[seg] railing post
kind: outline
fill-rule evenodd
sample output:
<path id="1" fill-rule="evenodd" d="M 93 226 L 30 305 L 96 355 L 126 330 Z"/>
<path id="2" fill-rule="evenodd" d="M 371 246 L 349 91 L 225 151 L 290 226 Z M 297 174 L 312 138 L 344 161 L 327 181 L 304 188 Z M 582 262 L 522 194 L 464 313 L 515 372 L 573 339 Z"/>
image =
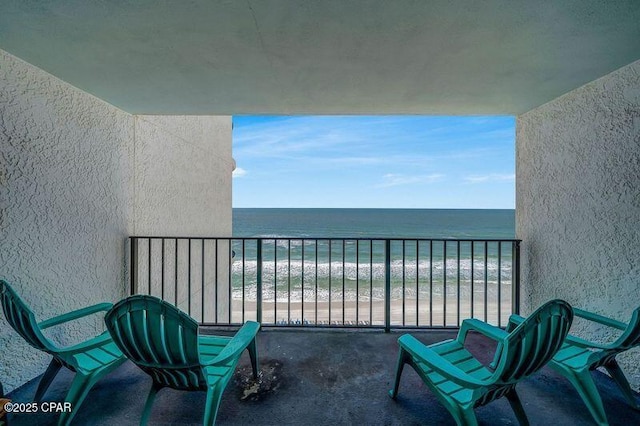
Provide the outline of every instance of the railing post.
<path id="1" fill-rule="evenodd" d="M 257 271 L 256 284 L 257 288 L 256 290 L 257 294 L 256 309 L 257 322 L 262 323 L 262 291 L 263 257 L 262 251 L 263 247 L 263 241 L 260 237 L 257 241 Z"/>
<path id="2" fill-rule="evenodd" d="M 520 315 L 520 247 L 520 241 L 514 241 L 513 243 L 512 264 L 513 271 L 512 286 L 512 313 Z"/>
<path id="3" fill-rule="evenodd" d="M 390 332 L 391 322 L 391 240 L 386 238 L 385 243 L 385 332 Z"/>
<path id="4" fill-rule="evenodd" d="M 138 239 L 135 237 L 130 237 L 130 295 L 135 295 L 137 291 L 138 273 L 137 257 L 138 249 Z"/>

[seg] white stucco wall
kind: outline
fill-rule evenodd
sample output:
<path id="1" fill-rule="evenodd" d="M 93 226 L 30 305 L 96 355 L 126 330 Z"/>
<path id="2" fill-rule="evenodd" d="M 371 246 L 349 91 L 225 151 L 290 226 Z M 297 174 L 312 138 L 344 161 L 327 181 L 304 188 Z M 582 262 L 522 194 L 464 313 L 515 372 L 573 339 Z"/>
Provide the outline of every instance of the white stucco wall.
<path id="1" fill-rule="evenodd" d="M 41 320 L 101 301 L 116 301 L 125 296 L 128 287 L 127 236 L 138 232 L 186 235 L 229 235 L 231 231 L 231 117 L 168 117 L 132 116 L 0 50 L 0 277 L 10 282 Z M 0 313 L 0 380 L 8 391 L 42 373 L 50 358 L 27 345 L 8 325 Z M 55 329 L 49 335 L 61 343 L 75 342 L 103 330 L 102 318 L 95 316 L 90 320 Z"/>
<path id="2" fill-rule="evenodd" d="M 522 241 L 523 312 L 527 313 L 550 298 L 563 298 L 575 306 L 625 321 L 640 304 L 640 263 L 638 255 L 640 244 L 640 60 L 516 118 L 517 120 L 516 143 L 516 234 Z M 622 365 L 636 388 L 640 387 L 640 351 L 635 350 L 621 357 Z M 611 339 L 614 335 L 608 330 L 596 328 L 579 321 L 574 326 L 576 333 L 598 339 Z"/>
<path id="3" fill-rule="evenodd" d="M 114 301 L 123 296 L 125 291 L 124 275 L 125 241 L 132 224 L 132 154 L 133 122 L 131 116 L 65 83 L 0 50 L 0 276 L 11 283 L 33 310 L 39 320 L 102 301 Z M 42 373 L 50 357 L 28 346 L 8 325 L 0 313 L 0 379 L 8 390 Z M 54 329 L 53 336 L 60 342 L 67 343 L 76 341 L 103 328 L 101 319 L 96 315 L 89 321 L 74 322 L 71 326 Z"/>
<path id="4" fill-rule="evenodd" d="M 199 236 L 231 236 L 231 175 L 233 168 L 231 153 L 231 116 L 142 116 L 135 116 L 135 184 L 136 192 L 134 234 L 139 235 Z"/>

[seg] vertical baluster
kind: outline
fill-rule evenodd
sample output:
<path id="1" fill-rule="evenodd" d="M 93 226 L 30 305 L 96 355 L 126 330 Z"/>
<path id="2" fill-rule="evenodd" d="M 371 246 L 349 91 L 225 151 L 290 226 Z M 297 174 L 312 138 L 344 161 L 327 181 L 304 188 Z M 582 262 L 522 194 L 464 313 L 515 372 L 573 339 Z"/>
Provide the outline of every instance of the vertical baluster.
<path id="1" fill-rule="evenodd" d="M 369 270 L 369 325 L 373 326 L 373 246 L 374 240 L 369 240 L 369 265 L 370 269 Z"/>
<path id="2" fill-rule="evenodd" d="M 188 243 L 188 279 L 187 288 L 188 294 L 187 292 L 188 304 L 188 314 L 191 315 L 191 248 L 192 242 L 191 238 L 189 238 Z"/>
<path id="3" fill-rule="evenodd" d="M 470 243 L 470 252 L 471 258 L 470 269 L 471 267 L 470 274 L 470 298 L 471 303 L 470 310 L 470 314 L 471 318 L 474 318 L 474 247 L 475 245 L 473 239 Z"/>
<path id="4" fill-rule="evenodd" d="M 401 249 L 402 257 L 402 325 L 405 326 L 407 322 L 405 321 L 406 317 L 405 307 L 406 291 L 406 240 L 402 240 L 402 251 Z"/>
<path id="5" fill-rule="evenodd" d="M 256 314 L 257 322 L 262 323 L 262 291 L 263 269 L 263 239 L 261 238 L 256 239 L 257 247 L 256 253 L 257 261 L 256 290 Z"/>
<path id="6" fill-rule="evenodd" d="M 328 260 L 329 264 L 328 271 L 328 292 L 329 290 L 328 299 L 328 321 L 330 326 L 331 324 L 332 302 L 332 241 L 330 238 L 328 242 L 329 246 L 328 248 L 329 252 L 329 256 Z"/>
<path id="7" fill-rule="evenodd" d="M 460 290 L 460 251 L 461 243 L 459 239 L 457 242 L 457 318 L 456 323 L 459 328 L 461 324 L 460 320 L 461 318 L 460 311 L 460 301 L 461 297 Z"/>
<path id="8" fill-rule="evenodd" d="M 151 249 L 152 247 L 151 238 L 148 239 L 149 253 L 149 257 L 147 260 L 148 265 L 147 274 L 148 278 L 147 285 L 149 288 L 149 293 L 147 294 L 151 295 Z"/>
<path id="9" fill-rule="evenodd" d="M 345 323 L 345 262 L 346 252 L 345 254 L 346 246 L 346 241 L 342 239 L 342 324 L 344 327 Z"/>
<path id="10" fill-rule="evenodd" d="M 287 291 L 288 295 L 287 312 L 287 325 L 290 324 L 291 320 L 291 239 L 288 239 L 288 272 Z"/>
<path id="11" fill-rule="evenodd" d="M 304 281 L 305 259 L 305 241 L 303 238 L 302 243 L 302 264 L 301 285 L 301 314 L 302 320 L 304 317 Z"/>
<path id="12" fill-rule="evenodd" d="M 242 304 L 241 310 L 242 308 L 242 323 L 246 322 L 245 321 L 245 282 L 246 282 L 245 278 L 246 268 L 245 270 L 246 263 L 245 258 L 246 260 L 246 241 L 243 237 L 241 241 L 242 243 L 242 297 L 242 301 L 241 306 Z"/>
<path id="13" fill-rule="evenodd" d="M 162 297 L 161 297 L 164 301 L 165 274 L 165 267 L 164 263 L 165 249 L 165 238 L 162 238 L 161 241 L 161 291 Z"/>
<path id="14" fill-rule="evenodd" d="M 429 286 L 429 326 L 433 328 L 433 240 L 429 240 L 429 261 L 430 265 Z"/>
<path id="15" fill-rule="evenodd" d="M 419 240 L 416 240 L 416 297 L 416 325 L 418 328 L 419 324 Z"/>
<path id="16" fill-rule="evenodd" d="M 130 237 L 130 295 L 137 294 L 139 282 L 138 281 L 138 237 Z"/>
<path id="17" fill-rule="evenodd" d="M 218 324 L 219 313 L 218 294 L 218 272 L 219 266 L 218 262 L 219 254 L 219 241 L 216 237 L 215 242 L 215 251 L 214 274 L 214 295 L 215 311 L 214 324 Z"/>
<path id="18" fill-rule="evenodd" d="M 201 320 L 203 324 L 205 321 L 205 241 L 203 238 L 202 242 L 201 263 Z"/>
<path id="19" fill-rule="evenodd" d="M 445 239 L 443 242 L 443 326 L 446 327 L 447 323 L 446 319 L 447 309 L 447 242 Z"/>
<path id="20" fill-rule="evenodd" d="M 274 238 L 274 278 L 273 282 L 274 288 L 274 324 L 277 324 L 277 286 L 278 282 L 277 279 L 277 271 L 278 267 L 277 260 L 278 244 L 278 240 Z"/>
<path id="21" fill-rule="evenodd" d="M 385 243 L 385 332 L 390 332 L 391 318 L 391 240 L 386 238 Z"/>
<path id="22" fill-rule="evenodd" d="M 229 321 L 228 319 L 229 324 L 232 324 L 232 298 L 233 294 L 232 283 L 232 271 L 234 260 L 233 240 L 229 238 L 228 240 L 228 257 L 229 261 L 228 266 L 228 315 Z"/>
<path id="23" fill-rule="evenodd" d="M 319 250 L 318 245 L 318 241 L 316 238 L 315 243 L 315 277 L 315 323 L 317 326 L 318 320 L 318 254 Z"/>
<path id="24" fill-rule="evenodd" d="M 359 266 L 360 268 L 359 261 L 359 244 L 360 240 L 356 240 L 356 275 L 356 302 L 355 300 L 356 306 L 356 325 L 360 324 L 359 323 L 359 302 L 360 298 L 359 289 Z"/>
<path id="25" fill-rule="evenodd" d="M 485 241 L 484 244 L 484 321 L 488 323 L 488 265 L 488 241 Z"/>
<path id="26" fill-rule="evenodd" d="M 516 240 L 517 241 L 513 241 L 512 252 L 513 250 L 512 259 L 512 271 L 514 271 L 512 274 L 512 313 L 520 315 L 520 242 Z"/>
<path id="27" fill-rule="evenodd" d="M 502 241 L 498 241 L 498 267 L 497 265 L 498 271 L 498 289 L 497 296 L 498 302 L 497 300 L 498 312 L 498 327 L 502 327 L 502 297 L 501 293 L 502 281 Z"/>
<path id="28" fill-rule="evenodd" d="M 177 306 L 178 304 L 177 300 L 178 288 L 178 240 L 176 237 L 175 242 L 175 265 L 174 269 L 175 273 L 174 290 L 174 305 Z"/>

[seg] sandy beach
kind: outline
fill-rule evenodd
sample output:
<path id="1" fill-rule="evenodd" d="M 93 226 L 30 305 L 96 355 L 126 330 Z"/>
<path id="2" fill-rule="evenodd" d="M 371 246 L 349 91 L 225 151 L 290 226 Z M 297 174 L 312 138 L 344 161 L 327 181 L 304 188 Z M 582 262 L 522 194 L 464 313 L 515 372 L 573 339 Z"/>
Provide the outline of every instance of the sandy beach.
<path id="1" fill-rule="evenodd" d="M 384 326 L 385 321 L 385 308 L 383 300 L 345 301 L 343 306 L 342 300 L 329 302 L 312 300 L 304 303 L 292 301 L 289 306 L 287 302 L 262 301 L 262 324 L 329 325 L 347 326 L 364 325 Z M 445 320 L 445 307 L 442 298 L 433 298 L 431 305 L 428 300 L 419 300 L 406 298 L 403 305 L 403 300 L 391 300 L 391 324 L 397 326 L 411 326 L 456 327 L 463 319 L 473 317 L 488 321 L 493 324 L 498 324 L 498 305 L 494 302 L 487 302 L 485 318 L 485 307 L 483 299 L 475 301 L 472 315 L 470 303 L 461 303 L 459 310 L 455 299 L 446 301 L 446 323 Z M 243 305 L 241 300 L 232 300 L 232 322 L 237 323 L 242 322 Z M 256 320 L 256 301 L 244 301 L 244 320 Z M 511 303 L 504 303 L 501 307 L 502 313 L 500 323 L 505 324 L 511 312 Z"/>

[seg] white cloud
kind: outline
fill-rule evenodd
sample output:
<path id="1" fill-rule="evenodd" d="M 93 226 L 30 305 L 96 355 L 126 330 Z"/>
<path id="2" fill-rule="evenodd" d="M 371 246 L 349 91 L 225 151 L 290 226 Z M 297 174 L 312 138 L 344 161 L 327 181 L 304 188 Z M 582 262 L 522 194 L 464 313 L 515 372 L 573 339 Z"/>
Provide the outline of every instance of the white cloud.
<path id="1" fill-rule="evenodd" d="M 500 182 L 511 182 L 515 181 L 515 174 L 498 174 L 492 173 L 494 174 L 478 175 L 473 175 L 467 176 L 463 179 L 468 183 L 474 184 L 477 183 Z"/>
<path id="2" fill-rule="evenodd" d="M 385 174 L 383 177 L 384 182 L 376 186 L 378 188 L 386 188 L 396 186 L 413 184 L 426 183 L 431 183 L 436 182 L 441 180 L 445 176 L 442 174 L 419 175 L 409 176 L 411 175 L 396 174 Z"/>
<path id="3" fill-rule="evenodd" d="M 238 167 L 236 167 L 232 174 L 232 177 L 235 178 L 239 178 L 244 176 L 248 173 L 247 172 L 245 169 Z"/>

